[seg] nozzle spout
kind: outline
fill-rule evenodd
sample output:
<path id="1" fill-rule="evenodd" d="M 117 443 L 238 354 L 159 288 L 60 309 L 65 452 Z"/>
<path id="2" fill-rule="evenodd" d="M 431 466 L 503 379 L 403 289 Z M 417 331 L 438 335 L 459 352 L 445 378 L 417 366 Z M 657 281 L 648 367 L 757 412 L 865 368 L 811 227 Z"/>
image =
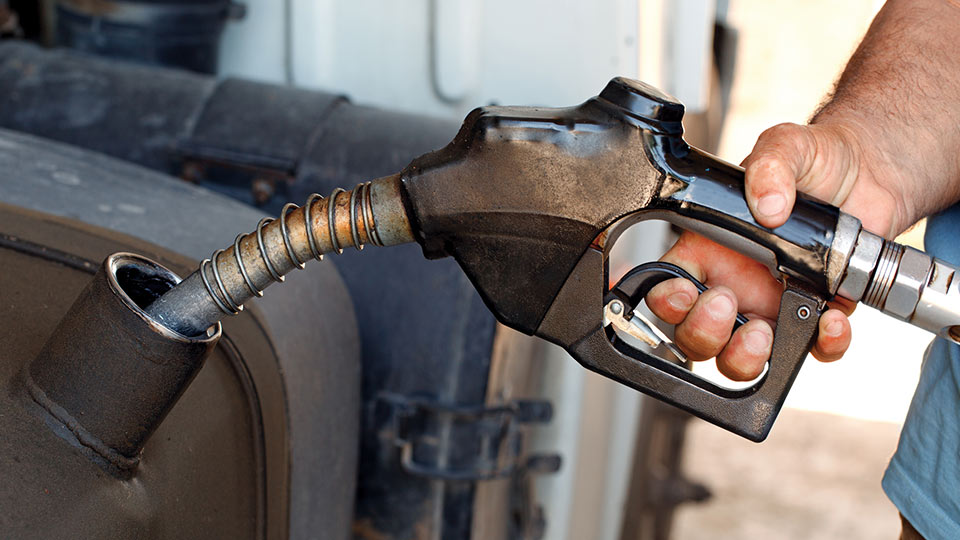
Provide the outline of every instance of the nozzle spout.
<path id="1" fill-rule="evenodd" d="M 284 280 L 284 275 L 305 265 L 311 259 L 321 260 L 325 253 L 342 253 L 344 248 L 362 249 L 365 244 L 384 246 L 406 243 L 415 240 L 405 208 L 399 174 L 358 185 L 353 191 L 337 189 L 328 198 L 311 195 L 302 208 L 291 203 L 285 206 L 276 220 L 262 219 L 253 233 L 238 235 L 231 246 L 218 250 L 193 273 L 147 308 L 149 314 L 176 332 L 189 336 L 200 335 L 224 316 L 238 314 L 247 300 L 262 295 L 267 286 Z"/>

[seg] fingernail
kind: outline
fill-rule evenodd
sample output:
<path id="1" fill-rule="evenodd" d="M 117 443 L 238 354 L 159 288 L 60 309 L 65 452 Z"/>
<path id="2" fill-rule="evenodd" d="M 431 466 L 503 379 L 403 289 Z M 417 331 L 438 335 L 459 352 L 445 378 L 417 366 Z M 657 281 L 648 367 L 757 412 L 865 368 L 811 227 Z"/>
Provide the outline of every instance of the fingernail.
<path id="1" fill-rule="evenodd" d="M 829 322 L 824 329 L 825 334 L 830 337 L 838 337 L 842 333 L 843 329 L 843 322 L 834 320 L 836 321 Z"/>
<path id="2" fill-rule="evenodd" d="M 776 193 L 772 193 L 761 197 L 757 202 L 757 212 L 764 217 L 771 217 L 779 215 L 784 209 L 786 205 L 786 199 L 782 194 Z"/>
<path id="3" fill-rule="evenodd" d="M 734 313 L 735 307 L 733 302 L 730 298 L 723 294 L 719 294 L 709 301 L 706 307 L 711 316 L 717 319 L 729 318 Z"/>
<path id="4" fill-rule="evenodd" d="M 768 351 L 771 343 L 771 339 L 768 333 L 761 330 L 752 330 L 745 335 L 744 340 L 745 348 L 752 353 L 763 354 Z"/>
<path id="5" fill-rule="evenodd" d="M 689 310 L 693 304 L 694 300 L 691 295 L 685 292 L 675 292 L 667 298 L 669 305 L 678 310 L 685 311 Z"/>

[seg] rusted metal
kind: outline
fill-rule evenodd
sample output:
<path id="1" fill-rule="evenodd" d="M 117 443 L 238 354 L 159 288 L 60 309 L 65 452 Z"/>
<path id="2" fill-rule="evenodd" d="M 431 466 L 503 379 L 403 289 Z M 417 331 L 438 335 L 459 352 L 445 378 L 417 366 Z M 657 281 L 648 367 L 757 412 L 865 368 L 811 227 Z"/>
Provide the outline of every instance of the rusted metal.
<path id="1" fill-rule="evenodd" d="M 682 471 L 682 459 L 686 425 L 691 416 L 685 412 L 661 402 L 645 397 L 640 410 L 640 425 L 647 427 L 637 431 L 629 483 L 624 507 L 631 510 L 623 513 L 619 540 L 665 540 L 669 538 L 677 505 L 686 502 L 705 502 L 712 496 L 710 489 L 695 480 L 687 478 Z"/>
<path id="2" fill-rule="evenodd" d="M 190 160 L 184 162 L 180 172 L 180 178 L 190 183 L 199 184 L 206 174 L 206 165 L 200 161 L 194 160 Z"/>
<path id="3" fill-rule="evenodd" d="M 366 244 L 387 246 L 410 242 L 414 239 L 399 187 L 399 175 L 394 175 L 359 185 L 352 191 L 336 190 L 328 197 L 310 196 L 303 208 L 288 204 L 277 219 L 261 221 L 254 232 L 239 236 L 231 246 L 217 251 L 180 284 L 164 294 L 147 308 L 147 312 L 168 327 L 185 336 L 201 335 L 224 315 L 240 313 L 246 300 L 261 295 L 271 283 L 283 281 L 283 276 L 312 259 L 321 259 L 324 253 L 341 252 L 348 246 L 359 250 Z"/>
<path id="4" fill-rule="evenodd" d="M 17 13 L 10 8 L 5 2 L 0 5 L 0 35 L 5 37 L 10 36 L 12 37 L 23 38 L 23 30 L 20 25 Z"/>
<path id="5" fill-rule="evenodd" d="M 178 334 L 153 319 L 142 309 L 180 280 L 175 274 L 149 259 L 126 253 L 118 253 L 108 257 L 90 283 L 79 296 L 30 366 L 26 383 L 33 399 L 72 431 L 80 442 L 120 469 L 131 469 L 138 464 L 140 451 L 189 384 L 220 337 L 220 325 L 215 325 L 205 334 L 189 337 Z"/>
<path id="6" fill-rule="evenodd" d="M 251 187 L 251 195 L 255 204 L 258 205 L 262 205 L 268 202 L 273 197 L 276 192 L 276 183 L 270 179 L 260 177 L 253 180 Z"/>

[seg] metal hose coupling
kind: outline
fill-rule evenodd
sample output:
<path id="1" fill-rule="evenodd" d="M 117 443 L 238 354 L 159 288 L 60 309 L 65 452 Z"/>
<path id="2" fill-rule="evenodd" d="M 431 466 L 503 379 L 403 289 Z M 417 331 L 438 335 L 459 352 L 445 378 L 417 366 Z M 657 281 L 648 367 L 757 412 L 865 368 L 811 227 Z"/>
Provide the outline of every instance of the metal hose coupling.
<path id="1" fill-rule="evenodd" d="M 849 259 L 845 274 L 839 286 L 838 295 L 854 301 L 860 301 L 889 315 L 929 331 L 955 343 L 960 343 L 960 281 L 957 268 L 916 249 L 893 242 L 861 229 Z"/>
<path id="2" fill-rule="evenodd" d="M 362 249 L 365 244 L 387 246 L 411 242 L 414 238 L 402 199 L 399 174 L 358 185 L 353 191 L 337 188 L 326 198 L 313 193 L 301 208 L 291 202 L 284 206 L 278 219 L 263 218 L 252 233 L 238 235 L 231 246 L 216 250 L 209 259 L 203 260 L 196 271 L 149 306 L 145 311 L 166 326 L 185 336 L 200 335 L 225 315 L 237 315 L 250 298 L 262 296 L 267 286 L 284 280 L 284 275 L 295 269 L 302 269 L 310 259 L 322 260 L 324 253 L 342 253 L 344 248 Z"/>

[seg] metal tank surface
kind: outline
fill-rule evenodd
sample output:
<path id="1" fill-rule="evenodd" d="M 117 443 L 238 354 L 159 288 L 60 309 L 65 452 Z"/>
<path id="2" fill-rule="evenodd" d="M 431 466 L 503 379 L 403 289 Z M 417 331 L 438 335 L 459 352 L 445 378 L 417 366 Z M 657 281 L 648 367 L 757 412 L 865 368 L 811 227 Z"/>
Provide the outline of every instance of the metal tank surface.
<path id="1" fill-rule="evenodd" d="M 454 260 L 426 261 L 419 247 L 410 245 L 356 252 L 350 248 L 287 278 L 308 284 L 317 304 L 336 305 L 341 300 L 325 297 L 313 266 L 325 273 L 337 267 L 356 311 L 361 345 L 362 393 L 359 463 L 353 531 L 358 538 L 537 538 L 548 520 L 534 502 L 531 474 L 555 471 L 559 461 L 556 455 L 529 455 L 527 434 L 532 425 L 551 420 L 551 403 L 529 400 L 542 377 L 518 336 L 500 328 Z M 448 144 L 461 123 L 355 105 L 342 95 L 234 79 L 219 80 L 191 73 L 90 57 L 70 50 L 45 50 L 23 42 L 0 42 L 0 126 L 93 150 L 179 177 L 278 215 L 286 201 L 304 201 L 313 191 L 327 196 L 337 187 L 347 188 L 398 171 L 417 156 Z M 256 218 L 203 231 L 203 242 L 186 232 L 168 243 L 201 260 L 241 231 L 253 230 Z M 301 308 L 289 307 L 282 317 L 308 329 L 310 319 Z M 265 292 L 266 303 L 297 295 L 286 286 Z M 14 204 L 39 205 L 46 198 L 38 189 Z M 160 244 L 164 229 L 150 226 L 144 237 Z M 98 219 L 115 219 L 124 212 L 114 207 L 110 214 L 95 214 Z M 152 177 L 132 175 L 133 183 L 150 183 Z M 196 190 L 185 183 L 180 189 L 184 199 Z M 225 217 L 219 214 L 207 216 L 210 224 Z M 87 152 L 85 160 L 105 159 Z M 277 348 L 294 339 L 276 340 Z"/>
<path id="2" fill-rule="evenodd" d="M 184 340 L 138 317 L 139 296 L 176 278 L 152 261 L 183 277 L 222 236 L 256 221 L 260 213 L 236 202 L 132 165 L 75 148 L 0 130 L 0 297 L 4 305 L 0 316 L 5 338 L 0 358 L 0 537 L 17 538 L 349 538 L 354 505 L 360 408 L 359 345 L 350 299 L 334 267 L 326 264 L 305 279 L 292 275 L 289 284 L 240 317 L 223 324 L 222 337 L 202 360 L 217 334 Z M 103 264 L 109 254 L 126 251 L 146 256 L 118 255 Z"/>

